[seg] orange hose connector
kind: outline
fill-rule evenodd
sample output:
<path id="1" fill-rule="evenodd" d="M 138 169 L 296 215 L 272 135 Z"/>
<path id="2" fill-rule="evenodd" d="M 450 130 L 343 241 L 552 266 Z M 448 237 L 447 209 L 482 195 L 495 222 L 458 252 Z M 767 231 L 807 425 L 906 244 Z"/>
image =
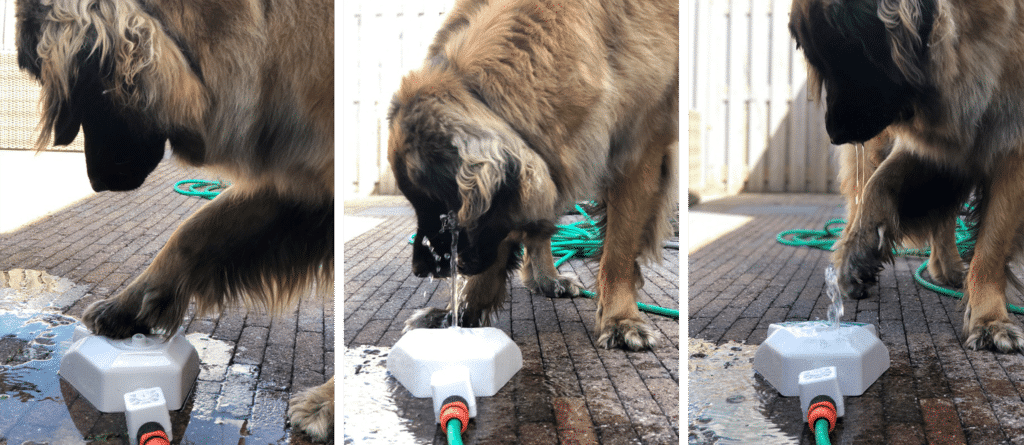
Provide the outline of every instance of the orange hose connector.
<path id="1" fill-rule="evenodd" d="M 140 428 L 138 439 L 139 441 L 139 445 L 170 445 L 170 440 L 160 424 L 155 422 L 148 422 Z"/>
<path id="2" fill-rule="evenodd" d="M 447 433 L 447 426 L 448 420 L 455 418 L 459 419 L 461 423 L 461 429 L 460 433 L 464 433 L 467 430 L 469 421 L 469 409 L 465 402 L 458 400 L 447 403 L 440 409 L 440 422 L 443 432 Z"/>
<path id="3" fill-rule="evenodd" d="M 813 431 L 816 420 L 824 417 L 829 423 L 829 432 L 833 431 L 835 427 L 837 419 L 837 413 L 835 404 L 828 396 L 819 396 L 814 399 L 819 401 L 811 404 L 808 409 L 808 422 Z M 826 400 L 821 400 L 823 397 Z"/>

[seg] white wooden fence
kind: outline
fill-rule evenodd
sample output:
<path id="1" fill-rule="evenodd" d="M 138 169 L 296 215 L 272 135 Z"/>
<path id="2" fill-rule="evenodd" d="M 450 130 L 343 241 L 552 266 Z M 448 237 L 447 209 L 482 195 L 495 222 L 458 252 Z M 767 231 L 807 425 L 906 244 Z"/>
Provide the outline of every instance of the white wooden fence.
<path id="1" fill-rule="evenodd" d="M 690 54 L 684 65 L 691 79 L 685 100 L 691 115 L 691 133 L 689 189 L 707 193 L 764 192 L 834 192 L 838 190 L 836 175 L 838 163 L 837 148 L 829 144 L 823 122 L 823 111 L 819 105 L 807 100 L 805 61 L 802 52 L 796 50 L 788 29 L 791 0 L 688 0 L 689 22 L 683 25 L 683 39 L 689 39 Z"/>
<path id="2" fill-rule="evenodd" d="M 386 157 L 387 130 L 386 116 L 392 95 L 398 87 L 401 77 L 422 65 L 427 49 L 453 0 L 395 0 L 373 1 L 362 0 L 358 2 L 344 2 L 340 23 L 335 23 L 341 33 L 342 73 L 339 78 L 342 84 L 342 97 L 340 109 L 343 130 L 338 140 L 340 144 L 338 165 L 342 170 L 342 197 L 398 193 Z"/>

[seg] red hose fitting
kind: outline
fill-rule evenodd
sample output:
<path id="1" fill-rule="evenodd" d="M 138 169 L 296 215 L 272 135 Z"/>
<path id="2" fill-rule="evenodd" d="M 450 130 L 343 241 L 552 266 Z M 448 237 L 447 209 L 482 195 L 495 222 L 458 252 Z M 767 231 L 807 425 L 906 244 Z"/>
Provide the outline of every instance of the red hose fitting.
<path id="1" fill-rule="evenodd" d="M 148 422 L 140 427 L 138 434 L 139 445 L 170 445 L 170 440 L 160 424 L 156 422 Z"/>
<path id="2" fill-rule="evenodd" d="M 450 419 L 455 418 L 459 419 L 461 423 L 461 429 L 460 433 L 464 433 L 467 430 L 469 421 L 469 410 L 465 400 L 458 396 L 451 396 L 445 400 L 445 402 L 440 411 L 440 422 L 443 432 L 447 435 L 447 424 Z"/>
<path id="3" fill-rule="evenodd" d="M 808 408 L 808 424 L 813 431 L 816 420 L 823 418 L 827 419 L 829 423 L 829 432 L 831 433 L 835 428 L 837 417 L 837 413 L 835 403 L 829 396 L 822 395 L 814 398 Z"/>

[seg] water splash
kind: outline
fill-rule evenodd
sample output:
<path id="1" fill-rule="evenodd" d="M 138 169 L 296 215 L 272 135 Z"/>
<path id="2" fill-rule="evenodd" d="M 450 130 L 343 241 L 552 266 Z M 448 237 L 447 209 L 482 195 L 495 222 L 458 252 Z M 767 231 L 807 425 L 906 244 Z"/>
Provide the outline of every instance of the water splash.
<path id="1" fill-rule="evenodd" d="M 832 327 L 837 328 L 839 327 L 841 319 L 844 314 L 844 306 L 842 294 L 839 291 L 837 274 L 833 266 L 829 265 L 825 270 L 825 274 L 826 292 L 831 300 L 831 304 L 828 309 L 827 314 L 828 321 Z"/>

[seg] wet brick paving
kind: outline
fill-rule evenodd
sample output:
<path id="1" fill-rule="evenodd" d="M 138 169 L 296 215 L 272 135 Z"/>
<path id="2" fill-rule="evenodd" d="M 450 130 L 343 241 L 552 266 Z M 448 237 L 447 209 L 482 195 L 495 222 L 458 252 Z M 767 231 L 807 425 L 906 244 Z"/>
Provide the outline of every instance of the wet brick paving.
<path id="1" fill-rule="evenodd" d="M 138 191 L 96 194 L 15 231 L 0 234 L 0 278 L 0 288 L 11 284 L 11 273 L 38 272 L 73 283 L 70 288 L 47 301 L 19 298 L 17 292 L 0 293 L 0 365 L 0 443 L 58 443 L 127 444 L 124 414 L 101 414 L 55 373 L 67 336 L 60 324 L 28 324 L 26 317 L 79 317 L 90 303 L 120 291 L 148 265 L 176 227 L 207 200 L 175 193 L 171 186 L 181 178 L 219 179 L 207 173 L 164 160 Z M 219 316 L 195 317 L 191 311 L 185 325 L 187 337 L 199 350 L 202 369 L 193 391 L 182 409 L 171 413 L 176 444 L 307 444 L 310 438 L 286 426 L 287 400 L 300 390 L 321 384 L 334 373 L 334 315 L 332 302 L 319 297 L 306 297 L 291 311 L 273 316 L 260 311 L 236 307 Z M 35 373 L 31 392 L 19 386 L 18 373 L 34 367 L 41 370 Z M 33 348 L 53 355 L 41 360 Z"/>
<path id="2" fill-rule="evenodd" d="M 791 229 L 821 229 L 829 219 L 844 217 L 842 199 L 835 195 L 748 195 L 706 202 L 690 209 L 699 213 L 750 217 L 748 222 L 688 255 L 688 320 L 690 384 L 688 430 L 689 443 L 728 442 L 728 437 L 743 437 L 752 431 L 741 431 L 744 426 L 782 432 L 758 443 L 814 443 L 809 430 L 802 419 L 798 397 L 782 397 L 749 369 L 749 362 L 771 323 L 825 318 L 829 300 L 824 291 L 824 269 L 829 262 L 829 252 L 811 248 L 785 246 L 775 241 L 777 233 Z M 964 349 L 961 330 L 963 311 L 956 300 L 927 290 L 915 283 L 912 274 L 923 259 L 903 256 L 884 268 L 872 298 L 846 303 L 844 320 L 876 324 L 893 364 L 862 396 L 845 398 L 846 416 L 840 420 L 832 441 L 841 444 L 981 444 L 1024 443 L 1024 356 Z M 713 372 L 724 387 L 742 381 L 747 389 L 737 389 L 723 401 L 708 392 L 693 391 L 694 385 L 706 382 Z M 724 408 L 714 414 L 693 414 L 714 404 Z M 727 419 L 731 411 L 758 418 Z M 757 410 L 738 409 L 741 402 L 757 405 Z M 714 425 L 733 425 L 737 430 L 716 429 Z M 703 366 L 711 361 L 722 366 Z M 1020 324 L 1024 318 L 1011 315 Z"/>
<path id="3" fill-rule="evenodd" d="M 679 438 L 679 321 L 645 313 L 661 337 L 661 345 L 652 352 L 627 352 L 596 347 L 593 331 L 596 303 L 591 298 L 555 299 L 529 294 L 516 274 L 511 283 L 511 300 L 499 314 L 496 326 L 509 334 L 523 352 L 524 366 L 494 397 L 478 398 L 478 414 L 463 437 L 468 444 L 561 444 L 592 443 L 615 444 L 678 444 Z M 388 350 L 399 339 L 405 320 L 416 310 L 426 306 L 443 307 L 451 297 L 445 280 L 432 281 L 411 275 L 411 248 L 407 241 L 415 229 L 415 215 L 403 197 L 369 199 L 345 203 L 345 229 L 378 222 L 376 226 L 344 243 L 344 381 L 346 443 L 446 443 L 433 417 L 431 399 L 415 399 L 384 370 Z M 643 268 L 646 283 L 641 292 L 641 301 L 678 310 L 678 250 L 664 249 L 664 262 Z M 588 288 L 594 289 L 597 261 L 572 259 L 560 269 L 575 273 Z"/>

